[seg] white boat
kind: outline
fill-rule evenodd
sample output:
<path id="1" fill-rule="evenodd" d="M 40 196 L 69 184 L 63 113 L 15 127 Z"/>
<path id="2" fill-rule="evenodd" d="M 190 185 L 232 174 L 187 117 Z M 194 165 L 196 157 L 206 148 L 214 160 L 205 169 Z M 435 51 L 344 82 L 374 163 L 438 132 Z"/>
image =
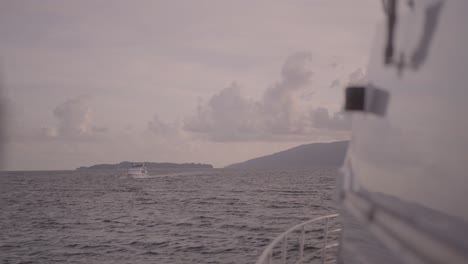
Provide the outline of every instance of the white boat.
<path id="1" fill-rule="evenodd" d="M 144 163 L 132 163 L 130 168 L 128 169 L 127 174 L 128 176 L 139 177 L 144 176 L 148 176 L 147 168 L 145 167 Z"/>

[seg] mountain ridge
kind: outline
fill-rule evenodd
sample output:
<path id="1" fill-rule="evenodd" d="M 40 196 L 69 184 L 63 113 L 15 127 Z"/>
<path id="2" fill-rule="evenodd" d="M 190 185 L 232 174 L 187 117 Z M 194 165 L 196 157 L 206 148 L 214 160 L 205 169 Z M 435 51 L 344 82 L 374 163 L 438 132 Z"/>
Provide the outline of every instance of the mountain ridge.
<path id="1" fill-rule="evenodd" d="M 309 168 L 332 167 L 340 166 L 343 162 L 349 141 L 335 141 L 337 142 L 323 143 L 315 143 L 300 145 L 283 151 L 237 163 L 226 166 L 225 168 L 236 169 L 302 169 Z"/>

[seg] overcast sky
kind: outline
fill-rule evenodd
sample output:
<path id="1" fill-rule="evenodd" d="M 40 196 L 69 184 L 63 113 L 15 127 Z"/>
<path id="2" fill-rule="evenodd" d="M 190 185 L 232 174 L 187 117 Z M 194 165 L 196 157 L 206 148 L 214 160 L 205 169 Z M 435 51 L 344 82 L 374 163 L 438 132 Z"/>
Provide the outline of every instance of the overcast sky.
<path id="1" fill-rule="evenodd" d="M 73 169 L 79 166 L 123 161 L 188 162 L 210 163 L 218 167 L 306 143 L 342 140 L 348 137 L 348 121 L 340 113 L 343 89 L 348 83 L 363 79 L 376 24 L 382 17 L 380 1 L 370 0 L 218 1 L 94 1 L 3 0 L 0 4 L 0 67 L 3 87 L 2 96 L 7 109 L 4 125 L 7 129 L 4 168 L 12 170 L 33 169 Z"/>

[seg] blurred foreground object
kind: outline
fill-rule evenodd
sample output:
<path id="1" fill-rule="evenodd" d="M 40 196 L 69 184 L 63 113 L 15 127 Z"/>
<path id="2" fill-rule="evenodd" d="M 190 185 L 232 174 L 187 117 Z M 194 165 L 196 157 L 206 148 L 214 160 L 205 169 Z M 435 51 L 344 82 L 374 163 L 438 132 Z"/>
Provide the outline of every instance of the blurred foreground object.
<path id="1" fill-rule="evenodd" d="M 466 15 L 468 4 L 467 0 L 435 0 L 391 1 L 383 1 L 387 22 L 380 27 L 368 69 L 368 82 L 358 87 L 349 87 L 346 93 L 345 111 L 352 112 L 352 136 L 343 168 L 340 197 L 344 206 L 342 214 L 343 229 L 339 259 L 339 263 L 468 263 L 468 210 L 466 203 L 468 188 L 468 120 L 465 116 L 468 112 L 468 50 L 468 19 Z"/>
<path id="2" fill-rule="evenodd" d="M 379 28 L 368 69 L 368 82 L 346 88 L 344 110 L 352 114 L 352 133 L 338 188 L 341 207 L 339 228 L 341 235 L 338 242 L 328 237 L 328 219 L 336 215 L 325 216 L 297 225 L 279 236 L 266 249 L 256 263 L 339 263 L 344 264 L 367 263 L 412 263 L 455 264 L 468 262 L 468 209 L 466 202 L 468 191 L 468 121 L 468 62 L 468 0 L 420 0 L 408 1 L 386 0 L 383 4 L 386 20 Z M 327 218 L 323 227 L 316 227 L 312 231 L 304 229 L 305 223 L 314 223 Z M 324 241 L 317 244 L 311 244 L 312 236 L 321 233 Z M 338 246 L 338 252 L 330 259 L 327 249 Z M 303 258 L 307 249 L 315 253 L 309 258 Z M 282 250 L 274 250 L 278 244 Z"/>

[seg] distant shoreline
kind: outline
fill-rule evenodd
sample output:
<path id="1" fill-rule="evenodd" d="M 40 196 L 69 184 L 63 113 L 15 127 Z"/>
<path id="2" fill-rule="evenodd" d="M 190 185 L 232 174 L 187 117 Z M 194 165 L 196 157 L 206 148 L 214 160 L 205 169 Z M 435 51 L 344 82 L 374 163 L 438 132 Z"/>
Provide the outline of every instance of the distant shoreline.
<path id="1" fill-rule="evenodd" d="M 145 166 L 149 169 L 175 169 L 180 168 L 184 169 L 201 168 L 208 169 L 214 167 L 210 164 L 196 163 L 173 163 L 165 162 L 161 163 L 153 162 L 144 162 Z M 133 162 L 125 161 L 115 164 L 98 164 L 90 166 L 83 166 L 76 169 L 77 170 L 84 170 L 107 169 L 126 169 L 130 167 Z"/>

